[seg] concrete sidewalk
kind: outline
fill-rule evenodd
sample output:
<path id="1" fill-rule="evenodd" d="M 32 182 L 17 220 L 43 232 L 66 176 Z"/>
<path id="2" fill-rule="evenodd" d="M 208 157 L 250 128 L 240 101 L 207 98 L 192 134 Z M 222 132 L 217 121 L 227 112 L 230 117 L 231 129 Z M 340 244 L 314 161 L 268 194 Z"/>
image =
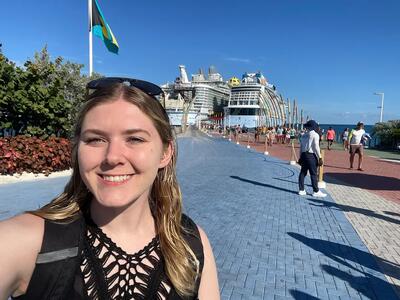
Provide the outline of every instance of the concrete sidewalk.
<path id="1" fill-rule="evenodd" d="M 369 226 L 375 226 L 375 221 L 386 226 L 400 222 L 397 203 L 390 208 L 391 215 L 378 213 L 374 210 L 364 211 L 360 207 L 365 197 L 344 197 L 355 203 L 341 202 L 343 193 L 341 184 L 328 184 L 328 191 L 333 197 L 318 199 L 310 196 L 300 197 L 297 193 L 298 168 L 290 166 L 286 162 L 231 143 L 221 138 L 214 139 L 196 132 L 191 136 L 179 138 L 178 174 L 184 197 L 185 210 L 207 233 L 213 247 L 217 263 L 222 299 L 398 299 L 393 288 L 400 276 L 400 264 L 394 260 L 396 255 L 385 256 L 369 251 L 355 224 L 357 219 L 374 221 Z M 23 209 L 33 208 L 62 190 L 64 182 L 60 179 L 28 183 L 9 184 L 0 186 L 0 219 Z M 354 214 L 355 222 L 350 222 L 345 214 Z M 394 278 L 390 283 L 384 275 Z M 310 193 L 312 187 L 306 186 Z"/>

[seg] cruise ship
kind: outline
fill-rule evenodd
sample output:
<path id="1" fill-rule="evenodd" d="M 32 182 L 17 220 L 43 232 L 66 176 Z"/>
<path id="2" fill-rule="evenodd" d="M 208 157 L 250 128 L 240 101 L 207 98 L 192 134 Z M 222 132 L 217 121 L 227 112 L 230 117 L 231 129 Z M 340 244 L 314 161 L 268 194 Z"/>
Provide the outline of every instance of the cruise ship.
<path id="1" fill-rule="evenodd" d="M 208 119 L 212 115 L 216 113 L 222 113 L 224 109 L 228 104 L 230 93 L 230 87 L 223 79 L 220 73 L 218 73 L 215 67 L 211 66 L 206 77 L 201 69 L 198 73 L 191 76 L 191 80 L 189 81 L 185 65 L 179 65 L 180 76 L 172 83 L 168 83 L 161 86 L 165 95 L 165 107 L 170 119 L 172 125 L 179 126 L 183 124 L 190 125 L 200 125 L 200 122 Z"/>
<path id="2" fill-rule="evenodd" d="M 224 126 L 234 126 L 239 125 L 243 127 L 252 128 L 265 125 L 269 127 L 285 124 L 286 117 L 285 112 L 285 103 L 281 96 L 276 92 L 276 87 L 268 82 L 261 72 L 243 74 L 241 80 L 235 77 L 228 80 L 231 87 L 231 92 L 228 105 L 224 110 Z"/>

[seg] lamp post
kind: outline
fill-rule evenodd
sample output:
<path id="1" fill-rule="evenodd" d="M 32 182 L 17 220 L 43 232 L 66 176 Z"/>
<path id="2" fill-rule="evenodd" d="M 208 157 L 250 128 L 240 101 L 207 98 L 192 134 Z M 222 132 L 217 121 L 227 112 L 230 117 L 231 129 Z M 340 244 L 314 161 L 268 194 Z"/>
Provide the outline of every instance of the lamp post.
<path id="1" fill-rule="evenodd" d="M 383 116 L 384 100 L 384 93 L 382 92 L 375 92 L 374 95 L 380 95 L 381 97 L 381 106 L 378 106 L 379 109 L 380 107 L 380 122 L 384 121 L 383 120 Z"/>

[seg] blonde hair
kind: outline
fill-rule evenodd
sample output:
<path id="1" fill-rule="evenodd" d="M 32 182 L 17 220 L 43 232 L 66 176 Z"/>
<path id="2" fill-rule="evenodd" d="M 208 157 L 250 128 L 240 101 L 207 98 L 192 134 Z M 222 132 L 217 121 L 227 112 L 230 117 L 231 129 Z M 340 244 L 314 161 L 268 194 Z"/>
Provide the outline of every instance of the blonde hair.
<path id="1" fill-rule="evenodd" d="M 193 294 L 196 287 L 196 280 L 199 275 L 199 263 L 194 253 L 181 234 L 184 229 L 181 225 L 182 205 L 182 197 L 176 176 L 176 159 L 177 155 L 175 138 L 167 114 L 159 101 L 138 89 L 118 84 L 114 84 L 108 87 L 97 90 L 92 94 L 88 96 L 78 115 L 74 131 L 72 150 L 72 162 L 73 172 L 70 180 L 66 185 L 63 193 L 41 208 L 31 213 L 49 220 L 72 220 L 78 218 L 81 212 L 87 211 L 91 196 L 80 175 L 77 154 L 82 124 L 87 113 L 93 108 L 103 103 L 108 103 L 121 98 L 137 107 L 151 119 L 160 136 L 165 148 L 172 144 L 173 151 L 171 160 L 166 167 L 159 169 L 151 190 L 149 202 L 155 223 L 160 242 L 160 246 L 165 262 L 166 273 L 178 293 L 182 296 L 188 296 Z"/>

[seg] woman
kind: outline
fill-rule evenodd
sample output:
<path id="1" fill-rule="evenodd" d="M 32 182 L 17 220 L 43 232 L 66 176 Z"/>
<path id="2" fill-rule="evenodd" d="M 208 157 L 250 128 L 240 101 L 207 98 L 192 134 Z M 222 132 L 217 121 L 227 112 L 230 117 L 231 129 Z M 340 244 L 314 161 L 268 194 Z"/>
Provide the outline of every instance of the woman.
<path id="1" fill-rule="evenodd" d="M 341 137 L 342 137 L 343 144 L 344 150 L 349 150 L 349 144 L 348 140 L 349 132 L 349 128 L 345 128 L 345 130 L 343 132 Z"/>
<path id="2" fill-rule="evenodd" d="M 319 142 L 320 137 L 318 133 L 319 126 L 314 120 L 310 120 L 304 125 L 306 132 L 300 137 L 300 157 L 299 162 L 301 166 L 301 170 L 299 176 L 299 195 L 304 196 L 307 194 L 304 187 L 304 179 L 308 172 L 310 173 L 311 181 L 313 189 L 313 197 L 326 197 L 327 195 L 319 190 L 318 186 L 317 173 L 317 169 L 318 165 L 322 165 L 322 160 L 320 151 Z"/>
<path id="3" fill-rule="evenodd" d="M 271 146 L 272 145 L 271 138 L 271 129 L 269 126 L 266 130 L 265 135 L 265 140 L 266 138 L 265 142 L 267 146 Z"/>
<path id="4" fill-rule="evenodd" d="M 336 134 L 333 128 L 331 127 L 330 126 L 327 132 L 326 136 L 328 143 L 328 150 L 331 150 L 331 148 L 335 139 L 336 135 Z"/>
<path id="5" fill-rule="evenodd" d="M 351 130 L 351 131 L 348 138 L 349 144 L 350 149 L 349 147 L 350 159 L 349 157 L 350 165 L 350 169 L 353 169 L 354 158 L 356 153 L 358 153 L 359 158 L 358 162 L 358 166 L 357 170 L 361 171 L 365 171 L 362 169 L 363 155 L 363 147 L 364 149 L 363 141 L 363 137 L 364 137 L 366 133 L 364 129 L 364 125 L 363 122 L 358 122 L 355 129 Z"/>
<path id="6" fill-rule="evenodd" d="M 275 129 L 274 127 L 270 127 L 269 129 L 268 138 L 269 138 L 268 142 L 269 142 L 268 146 L 272 146 L 275 142 Z"/>
<path id="7" fill-rule="evenodd" d="M 88 88 L 94 90 L 83 106 L 76 123 L 73 142 L 73 174 L 63 193 L 46 206 L 0 223 L 0 237 L 3 245 L 0 250 L 0 299 L 6 299 L 11 295 L 16 299 L 196 299 L 219 299 L 216 268 L 210 244 L 204 231 L 196 226 L 191 219 L 182 214 L 182 199 L 176 176 L 176 147 L 168 116 L 155 96 L 162 92 L 157 85 L 138 80 L 121 78 L 103 78 L 89 83 Z"/>

